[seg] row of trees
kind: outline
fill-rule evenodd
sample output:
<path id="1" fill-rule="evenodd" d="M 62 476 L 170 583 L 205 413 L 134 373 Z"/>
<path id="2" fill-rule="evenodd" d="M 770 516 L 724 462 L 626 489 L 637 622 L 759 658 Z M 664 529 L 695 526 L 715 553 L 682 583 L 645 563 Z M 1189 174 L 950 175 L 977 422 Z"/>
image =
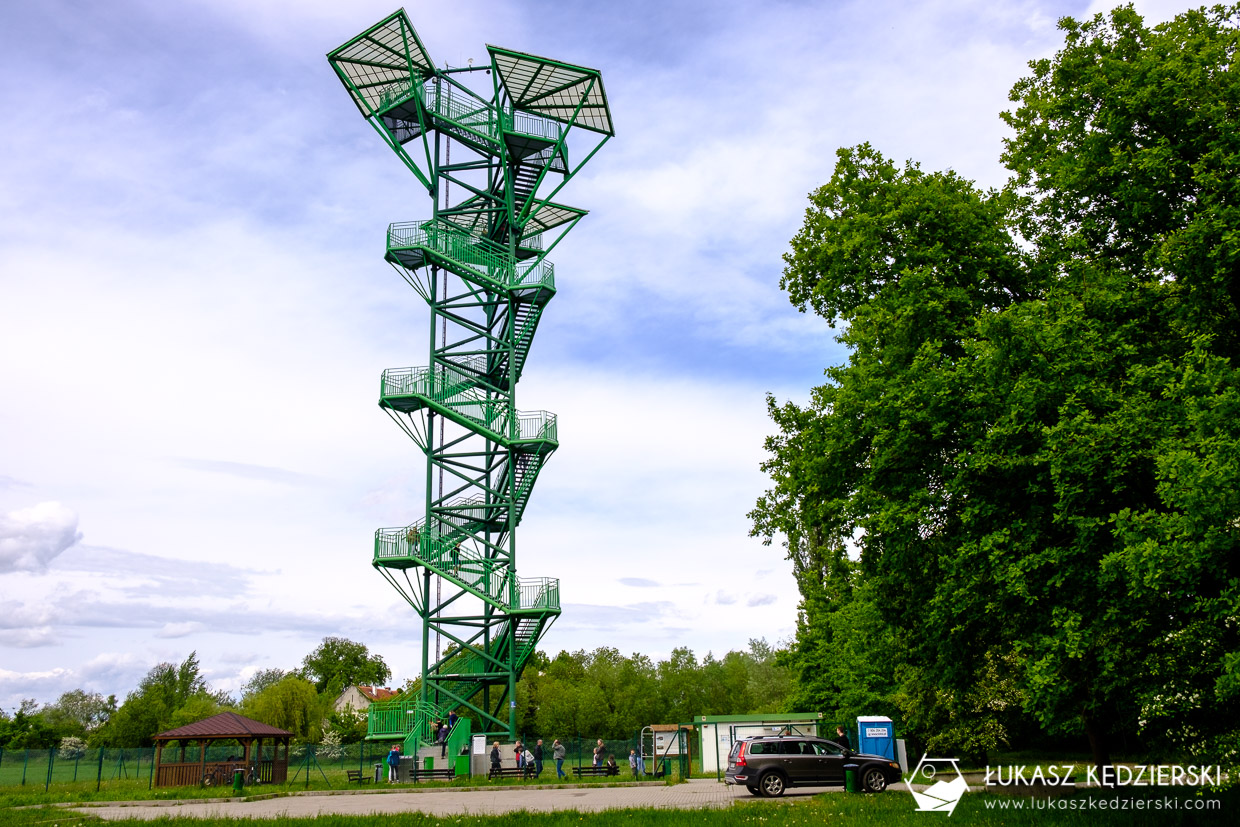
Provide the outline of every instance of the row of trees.
<path id="1" fill-rule="evenodd" d="M 79 738 L 91 747 L 149 747 L 153 735 L 228 710 L 290 731 L 302 742 L 354 743 L 366 735 L 366 719 L 361 713 L 335 710 L 333 704 L 344 689 L 353 684 L 376 685 L 386 683 L 391 673 L 381 657 L 371 654 L 365 645 L 331 636 L 304 658 L 300 668 L 288 671 L 277 668 L 258 671 L 243 685 L 238 698 L 210 689 L 194 652 L 180 664 L 162 663 L 153 668 L 118 706 L 117 699 L 74 689 L 42 708 L 30 699 L 11 715 L 0 711 L 0 749 L 51 748 L 67 738 Z M 615 649 L 601 648 L 591 652 L 560 653 L 553 659 L 536 652 L 518 686 L 518 727 L 523 731 L 563 737 L 580 733 L 589 737 L 626 738 L 647 724 L 686 721 L 695 715 L 776 711 L 785 700 L 790 684 L 788 671 L 777 663 L 778 653 L 764 641 L 751 641 L 747 652 L 730 652 L 719 660 L 708 654 L 700 663 L 690 649 L 676 649 L 667 661 L 655 662 L 645 655 L 623 656 Z M 418 681 L 410 681 L 404 691 L 417 693 Z"/>
<path id="2" fill-rule="evenodd" d="M 761 713 L 783 710 L 791 685 L 789 670 L 779 663 L 779 652 L 763 640 L 750 640 L 747 651 L 732 651 L 718 659 L 708 653 L 700 662 L 688 648 L 675 648 L 667 660 L 656 662 L 641 653 L 626 657 L 614 648 L 601 647 L 591 652 L 561 652 L 551 660 L 539 652 L 520 679 L 517 694 L 517 730 L 542 737 L 629 738 L 649 724 L 689 722 L 694 716 Z"/>
<path id="3" fill-rule="evenodd" d="M 339 637 L 326 637 L 304 660 L 297 670 L 268 669 L 259 671 L 242 687 L 239 698 L 210 688 L 193 651 L 181 664 L 165 663 L 155 665 L 119 705 L 115 696 L 106 697 L 78 689 L 66 692 L 55 702 L 41 707 L 33 700 L 25 700 L 11 716 L 0 709 L 0 749 L 49 748 L 68 738 L 79 738 L 91 747 L 126 747 L 151 746 L 153 734 L 194 722 L 227 709 L 290 731 L 303 741 L 318 742 L 329 732 L 342 743 L 354 742 L 366 734 L 365 720 L 361 715 L 335 712 L 332 705 L 345 687 L 355 684 L 382 684 L 390 678 L 390 671 L 380 656 L 371 654 L 365 645 Z"/>
<path id="4" fill-rule="evenodd" d="M 804 602 L 790 662 L 798 678 L 792 706 L 851 714 L 886 710 L 938 752 L 978 754 L 1033 732 L 1087 736 L 1101 765 L 1118 739 L 1154 750 L 1234 762 L 1240 742 L 1240 211 L 1240 7 L 1190 11 L 1152 29 L 1129 6 L 1087 21 L 1061 20 L 1067 43 L 1012 89 L 1004 161 L 1013 174 L 1003 190 L 982 191 L 956 174 L 894 164 L 868 145 L 840 150 L 834 176 L 816 192 L 787 258 L 782 285 L 795 305 L 845 327 L 839 339 L 851 353 L 805 405 L 768 403 L 779 433 L 767 442 L 772 486 L 751 514 L 756 536 L 786 538 Z"/>

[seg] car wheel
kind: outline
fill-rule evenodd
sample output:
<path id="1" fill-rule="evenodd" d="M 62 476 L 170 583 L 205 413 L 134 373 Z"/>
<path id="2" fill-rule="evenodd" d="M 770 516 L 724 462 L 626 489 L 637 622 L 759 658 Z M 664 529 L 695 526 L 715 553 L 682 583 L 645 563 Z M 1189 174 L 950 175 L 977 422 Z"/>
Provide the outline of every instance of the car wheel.
<path id="1" fill-rule="evenodd" d="M 887 786 L 887 780 L 883 771 L 875 766 L 864 771 L 862 778 L 863 789 L 867 792 L 877 793 L 885 790 Z"/>
<path id="2" fill-rule="evenodd" d="M 751 795 L 757 796 L 761 796 L 762 794 L 761 790 L 755 786 L 747 786 L 746 788 Z"/>
<path id="3" fill-rule="evenodd" d="M 770 797 L 777 797 L 782 795 L 785 790 L 786 784 L 785 780 L 782 775 L 776 772 L 769 772 L 762 776 L 759 782 L 760 791 L 762 795 Z"/>

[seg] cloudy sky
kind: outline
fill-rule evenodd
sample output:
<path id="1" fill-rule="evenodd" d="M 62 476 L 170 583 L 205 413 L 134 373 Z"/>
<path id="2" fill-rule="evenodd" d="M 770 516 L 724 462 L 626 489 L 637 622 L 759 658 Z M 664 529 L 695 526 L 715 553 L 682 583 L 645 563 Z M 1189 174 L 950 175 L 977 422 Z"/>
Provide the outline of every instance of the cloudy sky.
<path id="1" fill-rule="evenodd" d="M 429 200 L 355 110 L 323 55 L 392 11 L 396 0 L 80 0 L 44 0 L 0 6 L 0 441 L 0 708 L 30 696 L 47 703 L 71 687 L 124 695 L 151 666 L 196 652 L 214 688 L 233 690 L 258 667 L 292 668 L 327 634 L 360 639 L 387 660 L 400 684 L 420 662 L 416 617 L 370 566 L 373 530 L 417 519 L 423 458 L 375 404 L 382 369 L 426 363 L 427 307 L 382 260 L 386 224 L 429 216 Z M 520 387 L 520 407 L 559 413 L 561 448 L 541 477 L 520 530 L 520 574 L 560 577 L 564 613 L 542 644 L 551 651 L 609 646 L 662 658 L 678 645 L 721 654 L 759 636 L 774 642 L 792 635 L 797 595 L 782 551 L 749 538 L 746 514 L 763 488 L 764 394 L 800 400 L 843 353 L 822 321 L 795 312 L 778 288 L 782 254 L 803 217 L 806 194 L 830 177 L 835 148 L 868 140 L 888 156 L 956 170 L 986 187 L 1002 184 L 1000 112 L 1028 60 L 1056 52 L 1059 16 L 1087 16 L 1111 3 L 968 0 L 832 2 L 426 2 L 407 0 L 406 9 L 436 62 L 485 61 L 487 43 L 601 68 L 618 134 L 559 197 L 592 212 L 554 253 L 559 293 L 543 320 Z M 1167 19 L 1186 3 L 1139 2 L 1149 19 Z"/>

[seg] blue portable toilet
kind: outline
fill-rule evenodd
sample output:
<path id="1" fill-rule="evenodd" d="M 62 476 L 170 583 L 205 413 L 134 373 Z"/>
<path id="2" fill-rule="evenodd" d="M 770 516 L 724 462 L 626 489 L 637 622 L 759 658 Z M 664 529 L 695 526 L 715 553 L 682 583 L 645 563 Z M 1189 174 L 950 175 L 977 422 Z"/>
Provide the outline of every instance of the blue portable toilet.
<path id="1" fill-rule="evenodd" d="M 893 721 L 888 717 L 884 716 L 859 716 L 857 720 L 858 730 L 858 752 L 885 756 L 889 760 L 895 761 L 895 737 Z"/>

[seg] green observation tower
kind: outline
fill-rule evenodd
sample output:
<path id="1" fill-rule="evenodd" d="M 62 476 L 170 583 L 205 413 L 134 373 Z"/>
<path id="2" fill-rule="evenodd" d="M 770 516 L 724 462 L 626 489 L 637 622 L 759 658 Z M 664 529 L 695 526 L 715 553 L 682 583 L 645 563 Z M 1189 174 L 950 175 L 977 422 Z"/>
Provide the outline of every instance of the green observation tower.
<path id="1" fill-rule="evenodd" d="M 405 740 L 407 752 L 432 740 L 433 721 L 456 709 L 478 733 L 515 738 L 515 684 L 538 642 L 560 612 L 558 579 L 517 576 L 517 530 L 539 474 L 558 445 L 556 416 L 549 411 L 518 411 L 517 390 L 541 317 L 557 290 L 549 254 L 586 212 L 551 200 L 614 133 L 601 75 L 595 70 L 489 45 L 486 65 L 437 68 L 402 9 L 328 54 L 328 60 L 362 114 L 403 163 L 429 199 L 429 219 L 388 226 L 385 258 L 430 307 L 429 360 L 425 366 L 389 369 L 382 374 L 379 404 L 425 454 L 425 497 L 412 524 L 376 531 L 373 564 L 421 618 L 421 682 L 417 698 L 370 707 L 369 738 Z"/>

